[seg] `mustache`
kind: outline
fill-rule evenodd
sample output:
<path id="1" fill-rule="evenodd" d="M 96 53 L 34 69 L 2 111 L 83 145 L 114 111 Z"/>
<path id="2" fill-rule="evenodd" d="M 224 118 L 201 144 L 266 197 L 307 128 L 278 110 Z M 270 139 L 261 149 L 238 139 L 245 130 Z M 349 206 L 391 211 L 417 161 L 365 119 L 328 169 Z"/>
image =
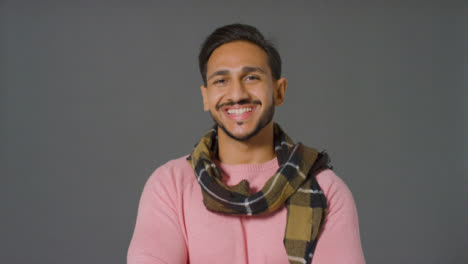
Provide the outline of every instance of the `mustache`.
<path id="1" fill-rule="evenodd" d="M 243 99 L 236 102 L 234 102 L 232 101 L 219 104 L 216 106 L 216 110 L 218 110 L 223 107 L 228 106 L 239 105 L 252 104 L 256 104 L 261 105 L 261 102 L 258 100 Z"/>

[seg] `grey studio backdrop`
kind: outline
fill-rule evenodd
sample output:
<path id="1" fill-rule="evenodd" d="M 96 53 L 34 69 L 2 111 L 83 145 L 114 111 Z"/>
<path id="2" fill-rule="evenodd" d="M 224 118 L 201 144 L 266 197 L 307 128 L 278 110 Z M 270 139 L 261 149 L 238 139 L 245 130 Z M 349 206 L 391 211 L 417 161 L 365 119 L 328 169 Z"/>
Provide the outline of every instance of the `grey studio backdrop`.
<path id="1" fill-rule="evenodd" d="M 358 208 L 363 249 L 368 263 L 468 263 L 466 233 L 467 189 L 466 140 L 467 86 L 466 63 L 467 13 L 462 1 L 393 1 L 344 2 L 312 1 L 159 2 L 155 1 L 1 1 L 1 244 L 0 263 L 125 263 L 126 253 L 134 227 L 139 198 L 145 182 L 154 169 L 167 161 L 189 153 L 196 141 L 212 123 L 210 116 L 202 111 L 197 56 L 201 41 L 215 28 L 227 23 L 240 22 L 255 25 L 276 43 L 284 61 L 284 75 L 289 81 L 285 105 L 277 109 L 276 119 L 294 139 L 329 152 L 337 173 L 352 190 Z"/>

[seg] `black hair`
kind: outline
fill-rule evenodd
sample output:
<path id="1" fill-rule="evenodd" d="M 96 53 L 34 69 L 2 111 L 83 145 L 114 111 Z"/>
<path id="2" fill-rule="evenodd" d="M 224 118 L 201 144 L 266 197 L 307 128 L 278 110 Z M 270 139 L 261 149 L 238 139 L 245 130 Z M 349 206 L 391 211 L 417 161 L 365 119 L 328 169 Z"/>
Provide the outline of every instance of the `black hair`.
<path id="1" fill-rule="evenodd" d="M 207 84 L 206 75 L 207 67 L 207 63 L 214 50 L 220 46 L 227 43 L 240 40 L 246 41 L 255 44 L 264 50 L 268 57 L 268 63 L 272 73 L 272 75 L 277 81 L 281 76 L 281 59 L 279 53 L 270 41 L 266 40 L 257 28 L 249 25 L 236 23 L 234 24 L 226 25 L 218 28 L 206 38 L 201 47 L 198 59 L 199 59 L 199 67 L 205 87 Z"/>

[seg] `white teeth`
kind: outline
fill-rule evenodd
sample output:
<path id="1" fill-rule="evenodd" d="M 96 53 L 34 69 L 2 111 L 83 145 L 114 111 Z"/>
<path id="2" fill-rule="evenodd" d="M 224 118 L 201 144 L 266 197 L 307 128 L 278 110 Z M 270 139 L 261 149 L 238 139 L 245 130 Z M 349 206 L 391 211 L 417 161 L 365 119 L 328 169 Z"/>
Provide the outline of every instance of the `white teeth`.
<path id="1" fill-rule="evenodd" d="M 226 112 L 230 115 L 233 114 L 239 115 L 242 114 L 246 112 L 251 112 L 252 110 L 252 108 L 241 108 L 239 109 L 230 109 Z"/>

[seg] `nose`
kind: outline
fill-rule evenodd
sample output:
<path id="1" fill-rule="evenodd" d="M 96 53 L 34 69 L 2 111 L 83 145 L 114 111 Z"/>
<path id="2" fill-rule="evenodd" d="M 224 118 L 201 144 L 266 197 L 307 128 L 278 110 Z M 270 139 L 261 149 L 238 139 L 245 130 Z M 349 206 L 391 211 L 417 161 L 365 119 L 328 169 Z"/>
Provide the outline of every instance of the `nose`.
<path id="1" fill-rule="evenodd" d="M 243 100 L 247 100 L 250 99 L 249 94 L 244 84 L 239 80 L 233 80 L 229 86 L 227 91 L 226 98 L 226 99 L 235 103 L 239 102 Z"/>

